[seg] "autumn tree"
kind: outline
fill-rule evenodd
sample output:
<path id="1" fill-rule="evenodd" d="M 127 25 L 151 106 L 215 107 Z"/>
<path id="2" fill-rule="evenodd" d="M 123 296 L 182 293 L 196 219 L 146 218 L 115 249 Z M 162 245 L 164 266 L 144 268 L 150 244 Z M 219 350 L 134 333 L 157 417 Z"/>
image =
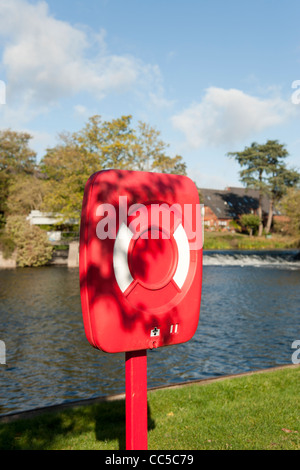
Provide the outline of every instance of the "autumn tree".
<path id="1" fill-rule="evenodd" d="M 269 208 L 268 219 L 265 230 L 269 233 L 272 223 L 274 206 L 282 197 L 286 192 L 287 188 L 295 185 L 299 179 L 300 176 L 296 170 L 287 168 L 284 160 L 288 157 L 288 153 L 284 145 L 275 140 L 269 140 L 264 144 L 252 143 L 250 147 L 246 147 L 243 151 L 237 152 L 229 152 L 227 155 L 236 159 L 242 168 L 240 172 L 240 178 L 242 182 L 246 187 L 258 190 L 259 194 L 258 216 L 260 221 L 258 235 L 261 236 L 263 231 L 262 202 L 263 195 L 267 195 L 269 199 Z"/>
<path id="2" fill-rule="evenodd" d="M 109 121 L 102 121 L 101 116 L 92 116 L 82 130 L 71 134 L 60 134 L 60 140 L 57 146 L 48 150 L 41 163 L 41 168 L 47 179 L 46 191 L 44 201 L 44 209 L 61 214 L 65 217 L 71 217 L 79 220 L 83 195 L 85 184 L 91 174 L 97 171 L 108 169 L 120 169 L 163 172 L 168 173 L 186 174 L 186 167 L 181 156 L 169 157 L 166 152 L 168 146 L 160 139 L 160 132 L 145 123 L 139 122 L 135 129 L 131 124 L 132 116 L 125 116 Z"/>
<path id="3" fill-rule="evenodd" d="M 0 132 L 0 172 L 8 176 L 23 173 L 32 174 L 34 170 L 36 162 L 36 154 L 29 146 L 29 141 L 32 137 L 27 133 L 11 131 L 12 130 L 8 129 Z"/>
<path id="4" fill-rule="evenodd" d="M 80 152 L 82 164 L 89 166 L 95 171 L 103 169 L 114 168 L 123 169 L 133 166 L 133 162 L 132 147 L 135 141 L 134 131 L 130 126 L 131 120 L 131 116 L 126 116 L 108 121 L 102 121 L 101 116 L 96 115 L 90 118 L 84 128 L 78 132 L 72 135 L 73 142 Z"/>
<path id="5" fill-rule="evenodd" d="M 160 137 L 160 132 L 146 123 L 139 121 L 134 137 L 134 144 L 131 150 L 133 154 L 132 164 L 132 168 L 136 170 L 174 174 L 186 174 L 186 165 L 181 156 L 176 155 L 175 157 L 171 157 L 166 154 L 168 146 Z"/>
<path id="6" fill-rule="evenodd" d="M 0 213 L 4 222 L 4 218 L 10 214 L 20 214 L 27 215 L 30 210 L 36 208 L 41 205 L 42 199 L 42 182 L 37 171 L 36 158 L 36 153 L 31 149 L 29 144 L 32 136 L 27 133 L 8 130 L 0 131 Z"/>
<path id="7" fill-rule="evenodd" d="M 4 224 L 5 226 L 5 215 L 7 211 L 7 201 L 8 193 L 9 181 L 6 175 L 1 171 L 0 172 L 0 230 Z"/>
<path id="8" fill-rule="evenodd" d="M 289 226 L 292 234 L 300 238 L 300 188 L 289 188 L 284 196 L 280 202 L 280 209 L 283 214 L 287 216 L 290 220 Z"/>
<path id="9" fill-rule="evenodd" d="M 28 215 L 33 210 L 42 208 L 43 198 L 45 190 L 45 181 L 36 172 L 30 175 L 24 174 L 16 175 L 10 182 L 6 207 L 8 215 Z"/>

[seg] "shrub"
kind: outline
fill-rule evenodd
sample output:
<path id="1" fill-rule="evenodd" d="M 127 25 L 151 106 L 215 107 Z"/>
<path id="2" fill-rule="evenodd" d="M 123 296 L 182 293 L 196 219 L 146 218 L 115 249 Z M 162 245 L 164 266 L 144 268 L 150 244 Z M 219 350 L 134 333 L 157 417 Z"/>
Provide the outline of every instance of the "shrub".
<path id="1" fill-rule="evenodd" d="M 241 225 L 235 220 L 231 220 L 229 223 L 229 227 L 237 232 L 241 232 L 242 230 Z"/>
<path id="2" fill-rule="evenodd" d="M 252 237 L 253 233 L 256 233 L 258 229 L 260 224 L 260 220 L 258 216 L 253 214 L 243 214 L 240 219 L 241 225 L 246 228 L 246 229 Z"/>
<path id="3" fill-rule="evenodd" d="M 46 233 L 37 226 L 32 226 L 23 216 L 8 216 L 5 230 L 8 237 L 12 239 L 17 249 L 17 264 L 21 267 L 27 267 L 31 266 L 35 267 L 44 265 L 51 259 L 53 248 L 49 242 Z"/>
<path id="4" fill-rule="evenodd" d="M 1 233 L 0 236 L 0 249 L 2 253 L 4 259 L 7 259 L 11 257 L 15 249 L 15 244 L 13 240 L 8 236 L 4 233 Z"/>

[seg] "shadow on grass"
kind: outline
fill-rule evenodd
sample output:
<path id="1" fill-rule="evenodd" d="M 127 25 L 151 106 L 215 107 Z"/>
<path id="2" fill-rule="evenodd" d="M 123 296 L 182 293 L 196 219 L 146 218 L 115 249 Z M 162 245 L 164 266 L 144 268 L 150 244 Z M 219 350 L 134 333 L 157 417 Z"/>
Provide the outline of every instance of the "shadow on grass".
<path id="1" fill-rule="evenodd" d="M 120 451 L 126 449 L 125 434 L 125 400 L 118 400 L 109 402 L 99 402 L 96 404 L 65 409 L 61 411 L 50 412 L 46 410 L 38 415 L 29 419 L 24 418 L 9 422 L 4 423 L 0 421 L 0 450 L 37 450 L 78 448 L 93 449 L 112 449 L 117 446 Z M 148 430 L 154 429 L 155 423 L 151 417 L 151 411 L 148 403 Z M 113 442 L 117 440 L 117 444 Z"/>

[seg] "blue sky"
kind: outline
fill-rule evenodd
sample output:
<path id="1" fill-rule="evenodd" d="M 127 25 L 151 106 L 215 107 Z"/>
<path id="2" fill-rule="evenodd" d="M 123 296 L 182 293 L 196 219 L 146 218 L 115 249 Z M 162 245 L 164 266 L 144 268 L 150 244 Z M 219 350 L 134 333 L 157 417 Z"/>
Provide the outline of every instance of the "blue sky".
<path id="1" fill-rule="evenodd" d="M 227 186 L 239 186 L 239 164 L 225 156 L 227 152 L 242 150 L 254 141 L 263 143 L 268 139 L 277 139 L 286 146 L 289 153 L 288 166 L 300 168 L 300 1 L 254 0 L 250 1 L 222 0 L 49 0 L 10 0 L 0 2 L 0 79 L 6 84 L 6 104 L 0 104 L 0 129 L 27 130 L 33 137 L 32 146 L 41 158 L 46 148 L 56 145 L 58 134 L 63 131 L 73 132 L 82 128 L 91 115 L 100 114 L 105 120 L 131 114 L 134 124 L 141 120 L 160 130 L 162 139 L 170 145 L 169 152 L 171 156 L 181 154 L 187 164 L 188 174 L 201 187 L 222 189 Z"/>

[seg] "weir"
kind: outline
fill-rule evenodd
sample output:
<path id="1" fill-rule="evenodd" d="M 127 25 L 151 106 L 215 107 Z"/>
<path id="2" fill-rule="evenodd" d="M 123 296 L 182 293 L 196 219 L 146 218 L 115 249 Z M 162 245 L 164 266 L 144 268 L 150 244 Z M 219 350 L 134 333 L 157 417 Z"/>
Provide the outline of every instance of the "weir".
<path id="1" fill-rule="evenodd" d="M 253 251 L 255 250 L 247 251 L 242 250 L 240 251 L 221 251 L 204 251 L 203 264 L 205 266 L 234 266 L 241 267 L 243 266 L 283 268 L 289 268 L 300 269 L 300 252 L 297 250 L 273 251 Z"/>

